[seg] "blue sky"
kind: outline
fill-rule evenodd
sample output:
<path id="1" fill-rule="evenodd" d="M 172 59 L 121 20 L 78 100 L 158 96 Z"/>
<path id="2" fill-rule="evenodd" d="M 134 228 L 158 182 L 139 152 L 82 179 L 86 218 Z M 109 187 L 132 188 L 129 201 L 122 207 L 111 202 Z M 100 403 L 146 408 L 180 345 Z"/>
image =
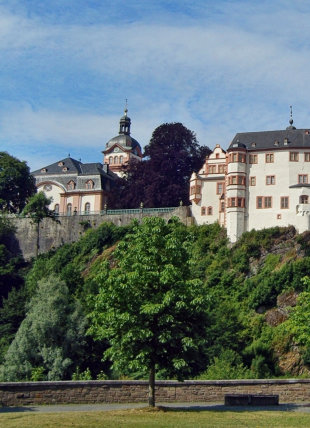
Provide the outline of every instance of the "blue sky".
<path id="1" fill-rule="evenodd" d="M 196 133 L 199 142 L 212 148 L 218 143 L 226 149 L 236 132 L 283 129 L 288 125 L 289 106 L 293 105 L 294 125 L 299 128 L 310 128 L 310 88 L 309 81 L 310 59 L 310 2 L 306 0 L 241 1 L 225 0 L 112 0 L 0 0 L 0 148 L 27 162 L 33 170 L 61 159 L 68 155 L 86 162 L 102 161 L 102 151 L 107 141 L 118 133 L 119 119 L 123 112 L 126 97 L 132 124 L 132 134 L 143 146 L 148 143 L 154 129 L 164 122 L 181 122 Z"/>

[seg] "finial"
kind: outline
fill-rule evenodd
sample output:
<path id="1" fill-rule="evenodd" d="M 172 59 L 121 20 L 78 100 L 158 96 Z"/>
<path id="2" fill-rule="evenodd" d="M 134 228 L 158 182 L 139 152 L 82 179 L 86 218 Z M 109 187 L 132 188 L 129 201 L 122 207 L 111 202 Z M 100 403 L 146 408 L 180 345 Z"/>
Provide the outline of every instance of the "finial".
<path id="1" fill-rule="evenodd" d="M 70 153 L 68 153 L 68 158 L 70 158 Z"/>
<path id="2" fill-rule="evenodd" d="M 291 126 L 293 124 L 292 111 L 292 106 L 290 106 L 290 119 L 289 122 Z"/>
<path id="3" fill-rule="evenodd" d="M 128 101 L 126 97 L 125 102 L 125 111 L 124 109 L 125 116 L 127 116 L 128 110 Z"/>

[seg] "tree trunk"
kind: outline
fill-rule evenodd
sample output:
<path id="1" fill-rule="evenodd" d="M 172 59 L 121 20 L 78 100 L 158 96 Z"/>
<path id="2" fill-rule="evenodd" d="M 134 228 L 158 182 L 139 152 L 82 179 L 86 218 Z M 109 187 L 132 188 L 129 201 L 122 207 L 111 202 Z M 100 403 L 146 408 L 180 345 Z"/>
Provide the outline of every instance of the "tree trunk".
<path id="1" fill-rule="evenodd" d="M 155 364 L 153 364 L 150 370 L 149 375 L 149 390 L 148 399 L 148 403 L 150 407 L 155 407 Z"/>

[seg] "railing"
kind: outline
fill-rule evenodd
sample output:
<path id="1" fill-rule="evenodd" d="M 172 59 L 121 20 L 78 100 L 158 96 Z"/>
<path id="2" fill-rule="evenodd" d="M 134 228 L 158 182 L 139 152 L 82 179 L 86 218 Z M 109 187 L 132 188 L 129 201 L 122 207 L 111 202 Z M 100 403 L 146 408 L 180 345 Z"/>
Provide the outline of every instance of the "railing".
<path id="1" fill-rule="evenodd" d="M 68 216 L 72 216 L 77 215 L 81 216 L 102 215 L 100 216 L 108 215 L 141 214 L 164 213 L 171 212 L 177 209 L 179 207 L 164 207 L 162 208 L 147 208 L 125 209 L 121 209 L 109 210 L 109 209 L 98 211 L 91 211 L 87 212 L 83 211 L 73 211 L 73 212 L 69 214 L 63 213 L 65 214 L 58 214 L 59 217 Z"/>

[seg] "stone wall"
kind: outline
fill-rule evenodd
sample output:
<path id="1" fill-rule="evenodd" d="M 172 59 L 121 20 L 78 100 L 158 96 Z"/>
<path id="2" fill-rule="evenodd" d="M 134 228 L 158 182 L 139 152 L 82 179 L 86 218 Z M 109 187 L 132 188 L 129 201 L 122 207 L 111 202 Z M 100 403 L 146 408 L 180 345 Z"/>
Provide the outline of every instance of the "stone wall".
<path id="1" fill-rule="evenodd" d="M 84 232 L 84 228 L 81 222 L 89 222 L 92 228 L 96 228 L 104 222 L 111 222 L 118 226 L 127 225 L 134 219 L 141 221 L 143 217 L 157 216 L 168 220 L 173 216 L 179 217 L 182 222 L 186 224 L 189 220 L 189 208 L 185 206 L 176 208 L 174 211 L 166 212 L 148 213 L 143 211 L 133 214 L 124 213 L 115 215 L 76 215 L 59 217 L 60 223 L 57 223 L 48 218 L 43 220 L 40 226 L 39 232 L 40 240 L 40 253 L 44 253 L 65 243 L 71 243 L 77 241 Z M 21 253 L 26 260 L 28 260 L 35 256 L 36 252 L 37 233 L 36 226 L 32 224 L 28 218 L 12 218 L 16 228 L 15 236 L 9 245 L 15 254 Z"/>
<path id="2" fill-rule="evenodd" d="M 60 382 L 34 382 L 0 383 L 0 405 L 7 406 L 16 406 L 63 403 L 86 403 L 147 402 L 148 386 L 147 381 L 62 381 Z M 310 380 L 284 380 L 238 380 L 216 381 L 187 381 L 183 382 L 171 381 L 156 381 L 156 402 L 213 402 L 224 403 L 224 394 L 279 394 L 279 403 L 292 403 L 305 402 L 310 403 Z"/>

